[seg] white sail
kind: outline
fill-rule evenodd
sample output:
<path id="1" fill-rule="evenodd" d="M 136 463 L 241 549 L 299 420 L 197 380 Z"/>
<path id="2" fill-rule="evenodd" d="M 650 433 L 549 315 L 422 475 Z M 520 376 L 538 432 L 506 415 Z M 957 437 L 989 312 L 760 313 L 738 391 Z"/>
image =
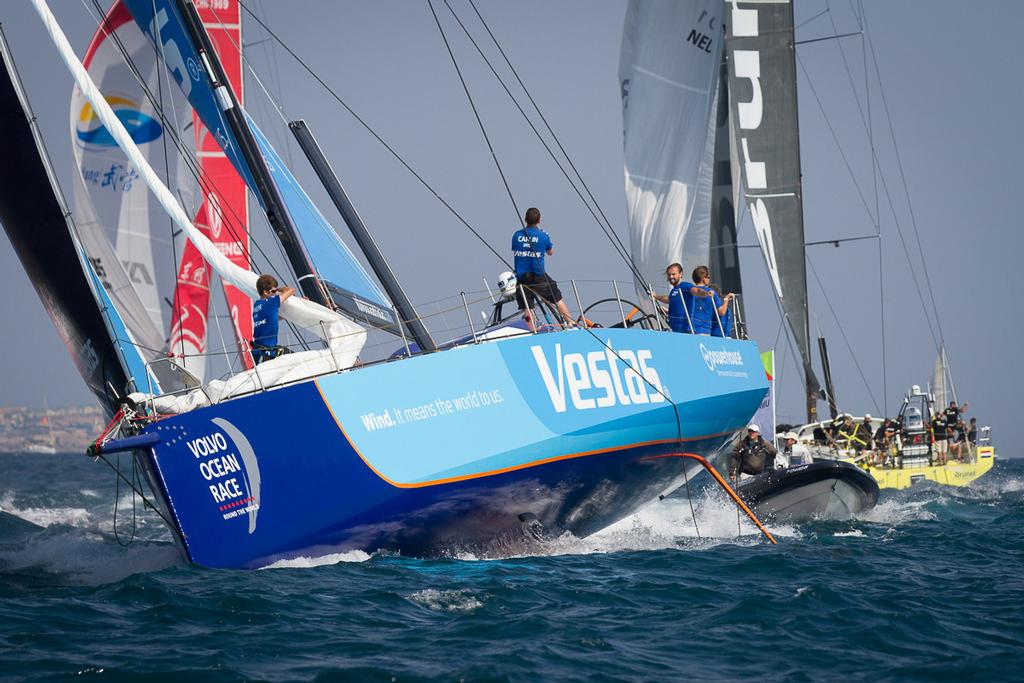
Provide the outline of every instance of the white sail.
<path id="1" fill-rule="evenodd" d="M 314 302 L 293 296 L 281 305 L 281 317 L 320 336 L 327 344 L 327 350 L 292 354 L 267 362 L 261 370 L 251 370 L 217 384 L 214 391 L 200 389 L 184 397 L 165 397 L 164 409 L 186 409 L 218 400 L 233 394 L 298 380 L 324 372 L 352 367 L 367 338 L 365 328 Z M 141 179 L 174 222 L 194 244 L 202 256 L 224 280 L 238 288 L 252 298 L 258 298 L 256 286 L 257 274 L 234 264 L 194 225 L 178 201 L 154 171 L 74 53 L 63 32 L 44 0 L 31 0 L 47 31 L 85 98 L 89 101 L 100 120 L 133 164 Z"/>
<path id="2" fill-rule="evenodd" d="M 695 266 L 707 263 L 709 254 L 711 186 L 714 156 L 715 98 L 722 47 L 722 2 L 713 0 L 632 0 L 626 13 L 620 62 L 620 79 L 623 101 L 625 187 L 631 254 L 647 284 L 662 283 L 666 266 L 677 261 L 683 264 L 685 275 Z"/>
<path id="3" fill-rule="evenodd" d="M 175 253 L 180 256 L 182 244 L 172 247 L 171 226 L 141 180 L 136 169 L 103 126 L 83 94 L 76 87 L 70 102 L 70 127 L 76 170 L 75 197 L 76 215 L 90 257 L 104 259 L 113 294 L 120 309 L 130 313 L 137 304 L 125 293 L 123 279 L 130 285 L 159 335 L 161 347 L 165 339 L 171 311 L 166 302 L 172 298 L 175 284 Z M 196 185 L 186 173 L 164 124 L 132 70 L 132 65 L 162 103 L 166 117 L 179 131 L 192 122 L 191 109 L 178 88 L 157 82 L 164 72 L 152 47 L 121 2 L 115 2 L 87 49 L 83 63 L 151 166 L 166 174 L 167 182 L 184 202 L 191 204 Z M 110 261 L 103 244 L 104 238 L 112 244 L 119 269 Z M 119 42 L 132 64 L 127 63 Z"/>

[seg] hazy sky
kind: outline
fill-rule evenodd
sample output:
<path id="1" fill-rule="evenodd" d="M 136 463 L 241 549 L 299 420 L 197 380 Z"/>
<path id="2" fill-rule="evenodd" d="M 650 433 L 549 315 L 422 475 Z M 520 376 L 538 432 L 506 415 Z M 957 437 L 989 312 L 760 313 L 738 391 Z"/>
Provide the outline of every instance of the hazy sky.
<path id="1" fill-rule="evenodd" d="M 1024 242 L 1019 226 L 1016 181 L 1023 146 L 1015 122 L 1022 105 L 1018 32 L 1024 24 L 1024 3 L 900 2 L 865 0 L 868 24 L 959 395 L 997 436 L 1010 433 L 1022 374 L 1016 355 L 1020 305 L 1012 293 L 1024 291 L 1018 261 Z M 425 2 L 249 2 L 256 12 L 503 254 L 517 222 Z M 253 65 L 292 118 L 306 118 L 414 301 L 431 301 L 493 280 L 504 267 L 280 49 L 265 41 L 247 51 Z M 624 1 L 502 2 L 476 2 L 613 223 L 621 225 L 624 213 L 620 103 L 617 76 Z M 901 395 L 913 383 L 928 384 L 936 353 L 881 180 L 877 190 L 883 246 L 887 393 L 883 389 L 878 246 L 874 240 L 808 248 L 808 258 L 847 334 L 845 341 L 813 272 L 809 271 L 812 335 L 828 337 L 840 406 L 854 413 L 896 411 Z M 869 51 L 870 95 L 865 93 L 863 38 L 856 36 L 797 47 L 806 233 L 809 241 L 874 234 L 877 197 L 862 112 L 869 108 L 879 162 L 922 287 L 920 256 Z M 519 204 L 540 206 L 557 248 L 548 268 L 559 280 L 629 278 L 597 226 L 455 26 L 449 34 Z M 7 274 L 0 342 L 0 404 L 74 405 L 92 402 L 5 236 L 0 239 L 0 267 Z M 28 3 L 4 2 L 0 17 L 68 196 L 71 174 L 68 121 L 71 80 Z M 743 277 L 751 335 L 765 349 L 779 342 L 780 419 L 800 420 L 804 411 L 796 365 L 779 335 L 779 318 L 759 251 L 743 249 Z M 804 0 L 796 4 L 798 41 L 859 30 L 846 0 Z M 96 27 L 84 3 L 65 0 L 51 4 L 80 55 Z M 249 110 L 275 135 L 282 153 L 290 145 L 284 127 L 249 79 Z M 299 153 L 294 168 L 331 222 L 341 223 Z M 246 44 L 266 37 L 246 18 Z M 740 243 L 756 242 L 748 218 L 741 227 Z M 464 0 L 451 4 L 467 20 L 473 15 Z M 856 98 L 839 47 L 845 50 Z M 452 26 L 442 3 L 438 13 Z M 471 22 L 478 40 L 486 35 Z"/>

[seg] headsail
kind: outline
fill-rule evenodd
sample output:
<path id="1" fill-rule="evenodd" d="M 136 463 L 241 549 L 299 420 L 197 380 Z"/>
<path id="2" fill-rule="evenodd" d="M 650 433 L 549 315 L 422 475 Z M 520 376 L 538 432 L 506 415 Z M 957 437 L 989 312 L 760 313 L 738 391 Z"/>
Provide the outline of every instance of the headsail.
<path id="1" fill-rule="evenodd" d="M 156 351 L 164 347 L 170 310 L 166 303 L 173 291 L 174 277 L 170 226 L 139 180 L 138 174 L 101 123 L 80 91 L 73 91 L 70 106 L 70 131 L 76 171 L 74 189 L 76 217 L 83 245 L 93 265 L 133 335 L 144 345 Z M 187 200 L 193 185 L 185 181 L 176 155 L 165 155 L 167 132 L 131 68 L 156 89 L 155 80 L 160 74 L 152 47 L 137 28 L 124 6 L 118 2 L 111 7 L 89 45 L 83 60 L 104 94 L 152 164 L 169 172 L 168 182 Z M 190 119 L 188 105 L 179 94 L 167 93 L 167 112 L 181 114 L 174 124 L 183 127 Z M 133 63 L 130 66 L 121 54 L 121 46 Z"/>
<path id="2" fill-rule="evenodd" d="M 716 0 L 631 0 L 625 19 L 619 73 L 623 104 L 625 184 L 631 253 L 646 282 L 638 283 L 639 288 L 663 282 L 666 265 L 679 260 L 687 274 L 694 266 L 707 264 L 709 255 L 711 191 L 714 152 L 715 94 L 721 56 L 723 4 Z"/>
<path id="3" fill-rule="evenodd" d="M 127 392 L 150 385 L 139 349 L 133 344 L 97 273 L 69 224 L 70 215 L 34 123 L 35 119 L 16 76 L 6 43 L 0 35 L 0 122 L 5 132 L 5 160 L 0 166 L 0 221 L 86 384 L 110 415 Z M 136 377 L 135 387 L 129 385 L 129 377 Z"/>
<path id="4" fill-rule="evenodd" d="M 789 0 L 728 0 L 727 35 L 726 45 L 728 62 L 732 125 L 741 167 L 746 201 L 776 295 L 780 300 L 801 357 L 807 386 L 809 421 L 815 420 L 818 385 L 811 364 L 796 90 L 794 31 L 792 6 Z"/>
<path id="5" fill-rule="evenodd" d="M 226 84 L 213 85 L 209 74 L 219 68 L 195 44 L 186 16 L 190 9 L 184 0 L 124 0 L 138 24 L 152 38 L 157 37 L 166 59 L 166 65 L 204 123 L 210 130 L 232 163 L 260 201 L 281 241 L 300 280 L 302 291 L 315 300 L 332 303 L 354 319 L 397 330 L 391 304 L 316 208 L 260 131 L 241 110 Z M 246 151 L 242 147 L 250 142 L 259 148 Z M 254 168 L 250 159 L 261 167 Z"/>

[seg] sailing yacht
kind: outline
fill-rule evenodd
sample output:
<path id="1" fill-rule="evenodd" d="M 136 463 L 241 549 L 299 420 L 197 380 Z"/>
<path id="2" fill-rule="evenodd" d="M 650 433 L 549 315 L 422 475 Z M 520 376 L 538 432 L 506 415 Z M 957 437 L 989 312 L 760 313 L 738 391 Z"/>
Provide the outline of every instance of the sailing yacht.
<path id="1" fill-rule="evenodd" d="M 0 219 L 86 383 L 112 417 L 113 440 L 100 439 L 93 453 L 132 452 L 144 469 L 155 508 L 168 524 L 187 560 L 213 567 L 258 568 L 282 559 L 347 551 L 389 549 L 416 554 L 480 548 L 569 532 L 583 537 L 615 522 L 688 481 L 705 457 L 717 455 L 759 406 L 768 388 L 756 344 L 747 340 L 691 336 L 634 326 L 549 328 L 515 336 L 476 334 L 452 344 L 436 344 L 389 269 L 342 192 L 332 194 L 372 267 L 376 281 L 358 263 L 241 104 L 196 7 L 186 0 L 120 0 L 107 18 L 126 10 L 230 164 L 255 197 L 283 247 L 303 297 L 292 297 L 280 306 L 283 318 L 322 340 L 323 348 L 293 352 L 220 380 L 202 381 L 160 347 L 140 343 L 133 323 L 156 325 L 155 317 L 131 319 L 95 262 L 57 183 L 6 42 L 0 72 L 0 118 L 10 138 L 8 161 L 0 171 Z M 216 275 L 252 300 L 257 274 L 229 257 L 199 228 L 156 173 L 140 147 L 69 46 L 44 0 L 32 0 L 90 110 L 125 157 L 135 187 L 143 184 Z M 406 353 L 378 363 L 360 362 L 368 327 L 382 329 L 405 341 Z M 329 190 L 341 188 L 324 159 L 309 155 Z M 707 73 L 718 73 L 718 52 L 714 52 Z"/>

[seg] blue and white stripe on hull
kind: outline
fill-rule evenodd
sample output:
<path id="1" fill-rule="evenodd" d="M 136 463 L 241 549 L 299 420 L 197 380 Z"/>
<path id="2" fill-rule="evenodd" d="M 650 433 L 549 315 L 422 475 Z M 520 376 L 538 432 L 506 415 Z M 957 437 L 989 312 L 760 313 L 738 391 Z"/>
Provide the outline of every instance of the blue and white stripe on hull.
<path id="1" fill-rule="evenodd" d="M 650 457 L 682 450 L 708 456 L 717 451 L 754 413 L 768 387 L 756 345 L 736 340 L 634 330 L 577 330 L 497 341 L 360 369 L 249 396 L 161 421 L 145 430 L 162 436 L 147 457 L 152 479 L 171 512 L 190 560 L 212 567 L 258 567 L 282 558 L 359 549 L 391 548 L 418 555 L 455 547 L 479 547 L 522 526 L 522 518 L 537 519 L 550 531 L 587 535 L 622 518 L 683 481 L 685 460 Z"/>

